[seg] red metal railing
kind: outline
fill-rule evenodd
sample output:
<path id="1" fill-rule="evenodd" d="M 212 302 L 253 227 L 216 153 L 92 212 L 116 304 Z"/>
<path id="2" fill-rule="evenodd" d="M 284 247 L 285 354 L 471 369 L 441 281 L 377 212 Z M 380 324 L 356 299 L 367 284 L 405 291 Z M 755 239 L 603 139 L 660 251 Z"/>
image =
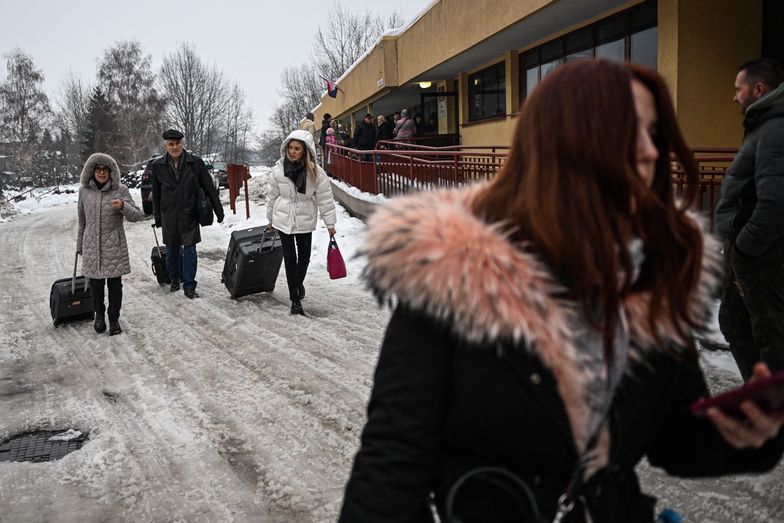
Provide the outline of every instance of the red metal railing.
<path id="1" fill-rule="evenodd" d="M 508 146 L 463 146 L 433 147 L 389 141 L 378 143 L 379 149 L 366 151 L 333 145 L 328 147 L 325 168 L 330 175 L 358 188 L 362 191 L 391 197 L 413 191 L 460 186 L 491 178 L 503 164 L 508 154 Z M 696 209 L 707 214 L 711 228 L 713 225 L 713 210 L 717 203 L 724 174 L 733 160 L 737 150 L 726 148 L 704 148 L 692 150 L 697 161 L 700 179 Z M 677 196 L 683 195 L 685 181 L 682 168 L 677 162 L 673 162 L 673 183 Z"/>
<path id="2" fill-rule="evenodd" d="M 423 146 L 417 146 L 423 148 L 398 150 L 394 149 L 359 150 L 333 145 L 328 148 L 326 155 L 326 170 L 329 174 L 350 184 L 365 192 L 380 193 L 389 197 L 413 191 L 460 186 L 477 181 L 490 179 L 502 164 L 506 157 L 506 153 L 454 150 L 447 148 L 434 148 Z"/>
<path id="3" fill-rule="evenodd" d="M 692 152 L 697 163 L 700 180 L 698 194 L 695 206 L 699 211 L 706 214 L 712 231 L 714 223 L 714 211 L 720 195 L 720 188 L 726 171 L 734 159 L 738 149 L 730 148 L 695 148 Z M 685 181 L 682 166 L 677 162 L 673 162 L 673 181 L 677 197 L 684 193 Z"/>

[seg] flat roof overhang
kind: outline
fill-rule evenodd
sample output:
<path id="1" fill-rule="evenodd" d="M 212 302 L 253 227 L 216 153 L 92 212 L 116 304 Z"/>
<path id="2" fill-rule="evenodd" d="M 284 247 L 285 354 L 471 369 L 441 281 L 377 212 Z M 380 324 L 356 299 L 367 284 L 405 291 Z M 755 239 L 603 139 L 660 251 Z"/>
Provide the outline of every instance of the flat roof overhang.
<path id="1" fill-rule="evenodd" d="M 405 81 L 405 83 L 424 81 L 448 80 L 457 78 L 461 73 L 476 69 L 509 51 L 526 47 L 585 21 L 594 19 L 609 11 L 637 4 L 621 0 L 558 0 L 537 11 L 472 47 L 434 67 Z"/>

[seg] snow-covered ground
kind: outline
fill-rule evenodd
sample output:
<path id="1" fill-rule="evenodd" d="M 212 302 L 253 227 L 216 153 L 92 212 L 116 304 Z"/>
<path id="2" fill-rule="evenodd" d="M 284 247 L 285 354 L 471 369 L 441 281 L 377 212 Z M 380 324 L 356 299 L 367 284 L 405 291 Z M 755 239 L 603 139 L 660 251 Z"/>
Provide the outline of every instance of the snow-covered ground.
<path id="1" fill-rule="evenodd" d="M 154 244 L 150 220 L 126 224 L 133 273 L 125 277 L 121 336 L 95 335 L 90 321 L 52 328 L 47 299 L 53 280 L 71 275 L 76 233 L 76 193 L 47 194 L 15 204 L 18 214 L 0 221 L 0 441 L 23 431 L 73 428 L 91 433 L 86 446 L 58 461 L 46 463 L 0 463 L 0 521 L 259 521 L 304 522 L 335 521 L 362 427 L 378 349 L 388 317 L 358 279 L 363 260 L 353 257 L 364 233 L 364 224 L 338 208 L 337 238 L 348 267 L 348 278 L 329 281 L 326 269 L 327 233 L 322 224 L 314 235 L 313 254 L 307 280 L 306 317 L 290 317 L 283 268 L 274 292 L 231 300 L 219 279 L 231 230 L 266 224 L 264 204 L 252 202 L 250 220 L 244 220 L 244 202 L 238 202 L 238 215 L 227 214 L 225 222 L 202 229 L 203 241 L 199 246 L 198 289 L 202 298 L 192 301 L 157 284 L 150 270 L 150 252 Z M 642 486 L 693 521 L 776 521 L 784 511 L 784 466 L 763 477 L 746 476 L 696 482 L 676 480 L 641 465 Z M 716 391 L 740 382 L 731 357 L 727 352 L 704 352 L 704 366 Z M 256 169 L 249 190 L 258 199 L 263 193 L 264 169 Z"/>

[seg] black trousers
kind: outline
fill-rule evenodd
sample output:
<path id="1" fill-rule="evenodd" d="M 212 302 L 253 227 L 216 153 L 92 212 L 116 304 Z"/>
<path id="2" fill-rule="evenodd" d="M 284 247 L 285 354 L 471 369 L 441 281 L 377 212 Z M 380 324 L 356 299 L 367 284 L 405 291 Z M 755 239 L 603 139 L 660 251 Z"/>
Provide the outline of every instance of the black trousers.
<path id="1" fill-rule="evenodd" d="M 282 244 L 285 269 L 290 298 L 292 300 L 299 299 L 299 287 L 304 281 L 309 264 L 311 253 L 312 233 L 286 234 L 279 231 L 279 235 Z"/>
<path id="2" fill-rule="evenodd" d="M 744 380 L 748 380 L 752 373 L 754 364 L 761 361 L 766 363 L 772 372 L 784 369 L 784 242 L 779 241 L 771 246 L 763 255 L 748 258 L 737 252 L 731 244 L 725 245 L 725 278 L 719 314 L 719 322 L 721 330 L 730 345 L 731 350 Z"/>
<path id="3" fill-rule="evenodd" d="M 97 314 L 103 315 L 107 310 L 104 302 L 105 286 L 108 286 L 108 318 L 110 322 L 118 320 L 122 303 L 122 277 L 103 279 L 90 279 L 90 285 L 92 294 L 94 309 Z"/>

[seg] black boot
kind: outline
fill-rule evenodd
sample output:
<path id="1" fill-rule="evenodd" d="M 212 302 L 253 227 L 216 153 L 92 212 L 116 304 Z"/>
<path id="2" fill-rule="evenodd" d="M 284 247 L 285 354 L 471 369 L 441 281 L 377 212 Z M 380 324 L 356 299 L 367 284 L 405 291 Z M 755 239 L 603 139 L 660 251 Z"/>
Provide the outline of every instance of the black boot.
<path id="1" fill-rule="evenodd" d="M 101 333 L 105 332 L 107 328 L 104 315 L 103 313 L 95 313 L 94 330 L 95 328 L 96 333 Z"/>
<path id="2" fill-rule="evenodd" d="M 192 299 L 199 298 L 199 295 L 194 288 L 187 288 L 185 290 L 184 288 L 184 293 L 187 298 Z"/>
<path id="3" fill-rule="evenodd" d="M 112 336 L 119 334 L 123 332 L 120 326 L 118 321 L 110 321 L 109 324 L 109 335 Z"/>
<path id="4" fill-rule="evenodd" d="M 292 300 L 292 301 L 290 313 L 293 315 L 305 315 L 301 303 L 299 299 Z"/>
<path id="5" fill-rule="evenodd" d="M 299 286 L 298 291 L 300 301 L 301 300 L 305 298 L 305 289 L 304 284 L 301 283 Z"/>
<path id="6" fill-rule="evenodd" d="M 170 286 L 170 292 L 176 292 L 180 290 L 180 281 L 178 280 L 172 280 Z"/>

